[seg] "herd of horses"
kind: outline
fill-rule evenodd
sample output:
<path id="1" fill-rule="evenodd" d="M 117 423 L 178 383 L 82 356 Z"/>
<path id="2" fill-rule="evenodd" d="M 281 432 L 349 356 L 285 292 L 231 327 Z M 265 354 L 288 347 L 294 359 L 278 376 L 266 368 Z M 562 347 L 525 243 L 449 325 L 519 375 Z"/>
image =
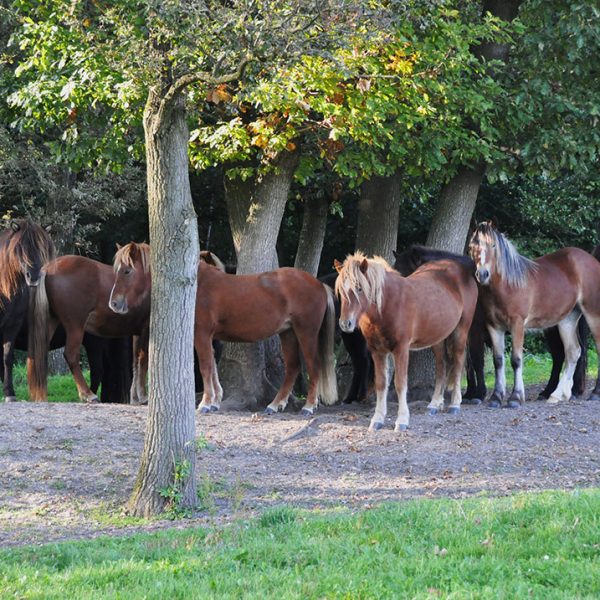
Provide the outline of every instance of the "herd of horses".
<path id="1" fill-rule="evenodd" d="M 331 404 L 337 401 L 334 352 L 334 330 L 337 322 L 355 370 L 345 402 L 365 398 L 370 373 L 373 369 L 377 402 L 370 429 L 383 428 L 387 410 L 388 375 L 387 357 L 393 355 L 395 386 L 398 398 L 397 432 L 408 428 L 407 380 L 409 351 L 431 347 L 435 358 L 436 376 L 429 412 L 434 415 L 443 409 L 446 391 L 450 394 L 449 414 L 459 412 L 462 400 L 461 377 L 466 359 L 468 385 L 464 400 L 476 403 L 484 401 L 483 358 L 486 342 L 492 347 L 496 385 L 486 405 L 518 408 L 525 400 L 522 371 L 524 331 L 530 329 L 545 329 L 554 361 L 551 379 L 543 393 L 550 403 L 569 400 L 573 392 L 581 394 L 585 383 L 585 360 L 588 331 L 600 352 L 600 246 L 591 254 L 576 248 L 565 248 L 532 261 L 519 254 L 511 242 L 489 222 L 479 224 L 471 237 L 468 256 L 417 246 L 397 255 L 393 267 L 380 257 L 369 258 L 358 252 L 335 264 L 336 272 L 319 280 L 298 269 L 288 268 L 252 275 L 229 275 L 215 256 L 204 251 L 198 266 L 198 287 L 195 311 L 194 344 L 204 388 L 199 410 L 204 413 L 218 410 L 223 396 L 215 355 L 215 341 L 255 342 L 279 334 L 285 369 L 283 384 L 264 412 L 271 414 L 285 410 L 303 359 L 310 382 L 302 415 L 312 415 L 320 402 Z M 25 347 L 31 400 L 47 399 L 48 349 L 64 343 L 64 354 L 82 401 L 97 402 L 93 363 L 95 339 L 133 337 L 133 367 L 132 402 L 146 402 L 151 285 L 149 245 L 133 243 L 118 248 L 112 267 L 82 256 L 56 256 L 48 231 L 29 220 L 14 222 L 0 236 L 0 323 L 3 339 L 5 401 L 15 400 L 12 373 L 15 346 Z M 507 332 L 512 336 L 511 364 L 514 371 L 514 386 L 507 398 L 504 358 L 504 339 Z M 87 345 L 93 379 L 88 387 L 79 363 L 81 344 Z M 589 399 L 600 401 L 600 375 Z"/>

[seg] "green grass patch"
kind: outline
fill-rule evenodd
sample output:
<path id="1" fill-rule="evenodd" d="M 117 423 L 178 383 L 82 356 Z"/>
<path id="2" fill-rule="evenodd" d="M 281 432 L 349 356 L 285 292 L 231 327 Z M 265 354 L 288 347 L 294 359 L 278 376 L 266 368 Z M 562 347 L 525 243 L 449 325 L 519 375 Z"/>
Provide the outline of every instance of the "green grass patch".
<path id="1" fill-rule="evenodd" d="M 76 386 L 72 376 L 69 372 L 67 375 L 55 375 L 48 378 L 48 400 L 51 402 L 76 402 L 79 400 Z M 14 366 L 13 376 L 15 391 L 17 399 L 22 400 L 29 400 L 29 393 L 27 384 L 26 367 L 22 363 Z M 89 383 L 89 372 L 84 370 L 84 375 Z"/>
<path id="2" fill-rule="evenodd" d="M 349 598 L 595 598 L 600 597 L 600 490 L 516 495 L 502 498 L 487 498 L 424 500 L 396 503 L 357 513 L 312 514 L 285 507 L 269 510 L 253 521 L 240 521 L 223 528 L 178 530 L 120 538 L 110 538 L 0 551 L 0 596 L 24 598 Z"/>

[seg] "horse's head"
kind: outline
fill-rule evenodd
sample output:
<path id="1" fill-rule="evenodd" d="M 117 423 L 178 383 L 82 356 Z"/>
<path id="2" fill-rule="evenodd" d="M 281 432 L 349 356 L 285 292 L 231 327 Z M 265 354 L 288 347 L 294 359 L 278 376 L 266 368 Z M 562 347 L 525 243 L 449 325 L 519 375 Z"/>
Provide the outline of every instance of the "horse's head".
<path id="1" fill-rule="evenodd" d="M 338 276 L 335 286 L 335 291 L 340 299 L 340 313 L 339 324 L 342 331 L 348 333 L 352 332 L 356 328 L 360 318 L 373 303 L 379 312 L 381 308 L 383 293 L 383 283 L 385 272 L 392 269 L 382 258 L 367 259 L 361 252 L 357 252 L 353 255 L 347 257 L 343 264 L 335 259 L 334 266 L 338 272 Z"/>
<path id="2" fill-rule="evenodd" d="M 149 248 L 148 244 L 139 244 L 132 242 L 122 247 L 117 244 L 118 249 L 114 259 L 113 266 L 115 274 L 115 280 L 109 300 L 109 308 L 116 313 L 125 314 L 139 306 L 147 299 L 150 292 Z"/>
<path id="3" fill-rule="evenodd" d="M 475 276 L 478 282 L 482 285 L 487 285 L 490 283 L 491 275 L 495 267 L 496 255 L 496 250 L 498 235 L 494 227 L 491 222 L 486 221 L 477 225 L 469 244 L 469 254 L 475 264 Z"/>
<path id="4" fill-rule="evenodd" d="M 34 287 L 38 285 L 41 279 L 42 268 L 48 262 L 54 258 L 55 251 L 53 243 L 48 233 L 49 228 L 45 229 L 29 219 L 12 222 L 9 230 L 2 235 L 3 239 L 0 248 L 0 261 L 2 265 L 2 273 L 0 277 L 0 293 L 7 297 L 12 296 L 19 284 L 19 278 L 23 278 L 28 286 Z"/>

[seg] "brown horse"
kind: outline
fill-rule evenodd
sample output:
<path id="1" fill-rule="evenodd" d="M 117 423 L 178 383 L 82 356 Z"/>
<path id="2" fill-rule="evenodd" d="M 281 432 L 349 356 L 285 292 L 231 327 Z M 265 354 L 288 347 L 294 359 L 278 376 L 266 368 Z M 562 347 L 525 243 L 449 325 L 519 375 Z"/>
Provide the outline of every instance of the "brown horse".
<path id="1" fill-rule="evenodd" d="M 58 258 L 48 264 L 38 291 L 33 309 L 33 323 L 29 328 L 35 330 L 32 367 L 29 378 L 30 392 L 33 399 L 45 399 L 47 395 L 47 354 L 49 342 L 59 322 L 64 327 L 66 335 L 64 355 L 75 380 L 80 400 L 95 403 L 98 399 L 84 379 L 79 362 L 81 345 L 85 331 L 101 337 L 115 338 L 132 335 L 139 336 L 134 349 L 136 361 L 141 366 L 135 371 L 137 376 L 132 383 L 132 394 L 140 396 L 140 402 L 145 400 L 146 352 L 148 335 L 150 295 L 139 298 L 138 309 L 123 315 L 116 314 L 109 306 L 110 293 L 114 283 L 114 274 L 111 266 L 81 256 L 67 255 Z"/>
<path id="2" fill-rule="evenodd" d="M 12 222 L 10 227 L 0 233 L 0 334 L 2 338 L 4 395 L 6 403 L 16 400 L 13 382 L 13 370 L 15 341 L 26 319 L 29 302 L 39 284 L 43 265 L 54 256 L 54 246 L 47 230 L 28 219 Z"/>
<path id="3" fill-rule="evenodd" d="M 340 329 L 351 333 L 358 325 L 365 338 L 374 361 L 377 402 L 375 412 L 370 424 L 371 431 L 383 428 L 387 410 L 387 356 L 392 353 L 395 364 L 395 384 L 399 405 L 395 431 L 406 430 L 409 424 L 409 412 L 407 404 L 407 376 L 409 351 L 432 347 L 436 363 L 436 379 L 434 392 L 429 407 L 431 415 L 436 414 L 443 406 L 446 383 L 445 356 L 446 351 L 452 360 L 449 382 L 452 391 L 450 413 L 455 414 L 460 411 L 461 397 L 461 377 L 467 338 L 477 300 L 477 286 L 472 276 L 472 269 L 451 260 L 442 260 L 426 264 L 405 279 L 381 257 L 368 258 L 358 251 L 341 263 L 334 261 L 339 275 L 335 286 L 341 301 Z"/>
<path id="4" fill-rule="evenodd" d="M 199 262 L 194 342 L 204 383 L 204 395 L 199 408 L 202 413 L 219 409 L 223 391 L 219 382 L 212 344 L 213 339 L 236 342 L 255 342 L 276 334 L 280 336 L 285 367 L 284 381 L 275 398 L 266 409 L 267 415 L 284 410 L 300 367 L 300 350 L 304 358 L 310 381 L 306 403 L 301 414 L 310 415 L 317 409 L 319 395 L 326 404 L 333 404 L 337 398 L 333 353 L 333 339 L 335 316 L 332 292 L 308 273 L 293 268 L 282 268 L 271 272 L 252 275 L 230 275 L 207 263 L 206 259 Z M 149 254 L 149 245 L 130 243 L 115 257 L 115 274 L 114 287 L 111 297 L 111 307 L 125 314 L 131 310 L 138 310 L 140 300 L 150 293 Z"/>
<path id="5" fill-rule="evenodd" d="M 514 388 L 508 400 L 508 407 L 517 408 L 525 399 L 522 371 L 522 356 L 525 330 L 545 328 L 557 325 L 565 349 L 566 367 L 556 388 L 548 399 L 549 404 L 571 399 L 573 376 L 580 353 L 577 331 L 578 321 L 584 314 L 600 353 L 600 263 L 592 256 L 579 248 L 565 248 L 533 260 L 520 255 L 510 241 L 488 221 L 478 225 L 470 241 L 470 254 L 476 264 L 476 277 L 479 283 L 481 301 L 485 312 L 487 327 L 492 341 L 496 381 L 489 405 L 493 407 L 501 406 L 505 396 L 504 341 L 505 331 L 512 334 L 512 350 L 511 361 L 514 371 Z M 600 373 L 590 399 L 600 401 Z"/>

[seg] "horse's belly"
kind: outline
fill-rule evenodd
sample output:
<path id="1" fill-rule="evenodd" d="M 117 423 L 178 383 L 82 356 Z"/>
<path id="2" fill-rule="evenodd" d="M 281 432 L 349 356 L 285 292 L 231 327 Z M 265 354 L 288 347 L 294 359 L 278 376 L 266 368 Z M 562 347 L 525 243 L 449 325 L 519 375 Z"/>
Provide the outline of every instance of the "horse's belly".
<path id="1" fill-rule="evenodd" d="M 291 323 L 290 319 L 283 319 L 276 321 L 272 321 L 261 319 L 248 319 L 243 321 L 239 320 L 226 320 L 219 323 L 214 335 L 217 339 L 230 342 L 238 342 L 251 343 L 265 339 L 283 332 L 291 328 Z"/>

